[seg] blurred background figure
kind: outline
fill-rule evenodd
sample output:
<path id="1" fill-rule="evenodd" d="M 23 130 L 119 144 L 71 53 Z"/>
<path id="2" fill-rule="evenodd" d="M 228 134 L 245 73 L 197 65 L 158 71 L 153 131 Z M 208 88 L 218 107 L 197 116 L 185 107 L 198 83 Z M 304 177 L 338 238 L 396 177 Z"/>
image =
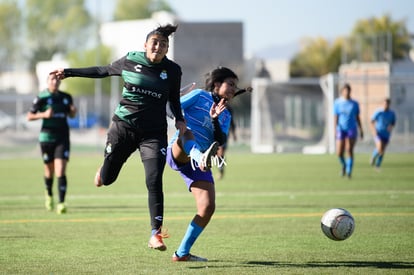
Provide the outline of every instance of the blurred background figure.
<path id="1" fill-rule="evenodd" d="M 69 128 L 67 118 L 76 116 L 76 107 L 74 106 L 72 96 L 69 94 L 59 90 L 60 81 L 55 74 L 49 74 L 47 80 L 47 88 L 39 93 L 37 97 L 35 98 L 27 115 L 28 121 L 42 119 L 42 124 L 39 137 L 41 152 L 44 164 L 44 180 L 46 189 L 45 194 L 45 208 L 50 211 L 54 210 L 53 189 L 54 174 L 58 180 L 59 203 L 57 206 L 57 213 L 60 214 L 66 213 L 65 199 L 67 187 L 66 168 L 70 153 L 70 145 Z"/>
<path id="2" fill-rule="evenodd" d="M 390 141 L 391 133 L 395 125 L 396 121 L 396 116 L 394 111 L 390 109 L 391 100 L 387 97 L 383 102 L 383 106 L 375 111 L 371 119 L 371 128 L 373 135 L 375 139 L 375 148 L 373 151 L 370 163 L 373 167 L 375 165 L 376 169 L 380 167 L 385 153 L 385 150 Z"/>
<path id="3" fill-rule="evenodd" d="M 341 175 L 351 178 L 354 158 L 354 147 L 356 143 L 358 134 L 358 127 L 361 140 L 363 137 L 363 131 L 360 118 L 360 112 L 359 103 L 351 98 L 351 87 L 349 84 L 345 84 L 341 90 L 341 96 L 334 101 L 334 119 L 336 135 L 336 151 L 342 168 Z M 347 156 L 345 160 L 345 156 L 344 158 L 345 151 Z"/>

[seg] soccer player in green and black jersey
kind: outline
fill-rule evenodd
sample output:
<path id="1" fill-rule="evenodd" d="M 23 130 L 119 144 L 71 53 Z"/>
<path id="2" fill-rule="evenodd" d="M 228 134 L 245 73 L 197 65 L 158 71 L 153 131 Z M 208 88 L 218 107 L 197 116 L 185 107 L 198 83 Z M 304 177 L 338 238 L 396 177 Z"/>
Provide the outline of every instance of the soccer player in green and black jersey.
<path id="1" fill-rule="evenodd" d="M 110 185 L 115 181 L 123 164 L 133 152 L 139 149 L 146 176 L 146 184 L 148 192 L 148 201 L 152 231 L 148 246 L 161 251 L 167 250 L 162 238 L 167 237 L 160 232 L 163 222 L 164 203 L 162 178 L 166 160 L 167 134 L 166 105 L 168 100 L 176 120 L 176 128 L 183 133 L 187 129 L 181 112 L 180 97 L 180 90 L 182 70 L 180 66 L 166 57 L 169 46 L 169 36 L 176 31 L 177 26 L 168 25 L 159 27 L 148 34 L 144 46 L 146 52 L 130 52 L 125 56 L 106 66 L 98 66 L 74 69 L 74 68 L 60 69 L 50 72 L 62 79 L 68 77 L 77 77 L 100 78 L 111 76 L 122 76 L 124 83 L 122 98 L 113 116 L 111 125 L 108 131 L 103 164 L 98 170 L 95 179 L 95 186 Z"/>
<path id="2" fill-rule="evenodd" d="M 58 181 L 59 199 L 59 203 L 57 206 L 57 211 L 59 214 L 66 213 L 65 199 L 67 186 L 66 170 L 66 166 L 69 159 L 70 150 L 69 127 L 67 121 L 67 116 L 74 117 L 76 113 L 76 109 L 73 103 L 72 95 L 59 90 L 60 81 L 54 74 L 49 74 L 47 81 L 48 89 L 42 90 L 34 100 L 32 105 L 27 115 L 27 120 L 32 120 L 43 119 L 39 139 L 44 166 L 44 178 L 46 189 L 45 195 L 46 199 L 45 206 L 49 211 L 53 210 L 54 205 L 53 198 L 53 191 L 52 191 L 54 175 L 56 175 Z"/>

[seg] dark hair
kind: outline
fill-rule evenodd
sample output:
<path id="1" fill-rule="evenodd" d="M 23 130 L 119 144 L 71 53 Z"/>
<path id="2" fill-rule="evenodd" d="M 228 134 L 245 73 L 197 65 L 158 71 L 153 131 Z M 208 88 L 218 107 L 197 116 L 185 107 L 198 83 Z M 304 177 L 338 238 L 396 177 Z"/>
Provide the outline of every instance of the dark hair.
<path id="1" fill-rule="evenodd" d="M 345 83 L 342 88 L 341 90 L 346 89 L 347 89 L 349 93 L 351 90 L 351 86 L 349 85 L 351 84 Z"/>
<path id="2" fill-rule="evenodd" d="M 147 34 L 146 41 L 153 35 L 160 35 L 164 37 L 168 40 L 168 37 L 177 30 L 178 26 L 179 25 L 176 25 L 168 24 L 164 26 L 160 26 L 149 33 Z"/>
<path id="3" fill-rule="evenodd" d="M 221 83 L 227 78 L 234 78 L 238 80 L 238 76 L 231 70 L 225 67 L 218 67 L 206 75 L 205 88 L 205 89 L 209 91 L 213 91 L 214 89 L 214 83 L 218 82 Z"/>

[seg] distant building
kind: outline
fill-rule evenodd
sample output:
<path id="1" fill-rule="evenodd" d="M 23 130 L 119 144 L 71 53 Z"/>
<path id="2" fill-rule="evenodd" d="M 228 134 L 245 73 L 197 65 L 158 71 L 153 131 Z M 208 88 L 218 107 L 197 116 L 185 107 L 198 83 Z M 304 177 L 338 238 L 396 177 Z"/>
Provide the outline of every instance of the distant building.
<path id="1" fill-rule="evenodd" d="M 178 24 L 178 31 L 171 36 L 168 57 L 181 65 L 183 71 L 182 84 L 185 85 L 192 82 L 196 82 L 199 87 L 204 85 L 204 75 L 217 66 L 226 66 L 230 67 L 240 74 L 244 71 L 243 66 L 244 62 L 243 57 L 243 22 L 187 22 L 181 21 L 172 14 L 165 12 L 158 12 L 153 14 L 152 18 L 143 20 L 123 21 L 117 21 L 102 24 L 100 35 L 103 44 L 110 47 L 114 50 L 114 60 L 123 56 L 129 51 L 143 50 L 146 36 L 150 31 L 158 26 L 169 23 L 174 24 Z"/>

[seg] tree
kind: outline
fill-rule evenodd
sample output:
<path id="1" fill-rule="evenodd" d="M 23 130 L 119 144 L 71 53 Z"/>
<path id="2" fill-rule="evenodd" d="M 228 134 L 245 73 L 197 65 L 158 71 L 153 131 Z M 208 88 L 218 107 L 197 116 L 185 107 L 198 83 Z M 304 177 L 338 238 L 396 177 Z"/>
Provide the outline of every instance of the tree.
<path id="1" fill-rule="evenodd" d="M 27 41 L 25 45 L 28 49 L 30 56 L 30 68 L 34 69 L 36 62 L 44 60 L 50 60 L 54 54 L 59 53 L 65 54 L 72 49 L 78 48 L 84 46 L 88 43 L 88 34 L 91 30 L 86 27 L 90 26 L 91 18 L 84 5 L 84 0 L 26 0 L 24 7 L 26 13 L 25 24 L 27 32 Z"/>
<path id="2" fill-rule="evenodd" d="M 118 0 L 117 3 L 114 15 L 114 21 L 127 20 L 133 20 L 151 18 L 152 13 L 158 11 L 162 10 L 172 12 L 172 8 L 163 0 Z"/>
<path id="3" fill-rule="evenodd" d="M 290 69 L 290 73 L 292 77 L 317 77 L 328 73 L 332 71 L 336 71 L 340 64 L 341 56 L 341 40 L 337 40 L 331 45 L 328 41 L 320 37 L 315 39 L 308 39 L 304 41 L 302 48 L 299 53 L 295 55 L 291 62 Z"/>
<path id="4" fill-rule="evenodd" d="M 356 46 L 352 47 L 348 47 L 347 55 L 348 55 L 359 61 L 391 61 L 394 59 L 401 59 L 408 56 L 410 48 L 410 35 L 407 29 L 405 20 L 395 21 L 388 15 L 377 18 L 373 17 L 368 19 L 359 20 L 355 25 L 352 31 L 349 44 Z"/>
<path id="5" fill-rule="evenodd" d="M 19 9 L 18 4 L 14 1 L 2 1 L 0 4 L 0 39 L 1 43 L 0 50 L 0 60 L 2 60 L 0 67 L 0 71 L 4 70 L 13 69 L 13 65 L 11 64 L 16 64 L 18 59 L 17 55 L 19 46 L 19 38 L 21 35 L 21 30 L 20 26 L 21 18 L 21 13 Z"/>
<path id="6" fill-rule="evenodd" d="M 305 40 L 304 45 L 298 54 L 294 56 L 291 62 L 291 76 L 297 77 L 301 76 L 310 77 L 317 77 L 330 72 L 337 72 L 339 67 L 343 62 L 347 63 L 354 60 L 362 62 L 382 61 L 386 61 L 390 62 L 395 59 L 401 59 L 408 56 L 410 48 L 410 36 L 405 25 L 405 20 L 393 22 L 391 18 L 387 15 L 379 18 L 372 18 L 358 21 L 353 29 L 349 39 L 341 38 L 336 39 L 332 45 L 322 38 L 312 39 Z"/>

